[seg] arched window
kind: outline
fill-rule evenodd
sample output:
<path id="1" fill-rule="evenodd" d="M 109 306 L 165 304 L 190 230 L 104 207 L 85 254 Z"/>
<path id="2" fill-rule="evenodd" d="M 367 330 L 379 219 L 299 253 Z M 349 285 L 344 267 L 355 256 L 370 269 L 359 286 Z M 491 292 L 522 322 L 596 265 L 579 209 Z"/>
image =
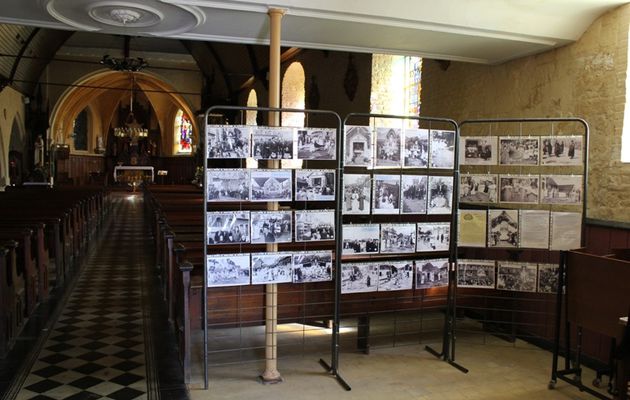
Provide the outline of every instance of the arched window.
<path id="1" fill-rule="evenodd" d="M 292 108 L 303 109 L 305 106 L 305 72 L 300 62 L 294 62 L 286 69 L 282 82 L 282 108 Z M 282 113 L 282 126 L 289 127 L 304 127 L 304 113 Z"/>
<path id="2" fill-rule="evenodd" d="M 88 151 L 88 111 L 85 107 L 76 117 L 73 123 L 73 135 L 72 133 L 74 149 L 80 151 Z"/>
<path id="3" fill-rule="evenodd" d="M 253 89 L 251 89 L 248 96 L 247 103 L 247 107 L 257 107 L 258 105 L 257 92 Z M 247 110 L 246 113 L 246 125 L 257 125 L 257 111 Z"/>
<path id="4" fill-rule="evenodd" d="M 174 126 L 174 132 L 175 152 L 178 154 L 192 154 L 192 134 L 193 136 L 192 128 L 192 124 L 188 116 L 180 109 L 176 115 Z"/>

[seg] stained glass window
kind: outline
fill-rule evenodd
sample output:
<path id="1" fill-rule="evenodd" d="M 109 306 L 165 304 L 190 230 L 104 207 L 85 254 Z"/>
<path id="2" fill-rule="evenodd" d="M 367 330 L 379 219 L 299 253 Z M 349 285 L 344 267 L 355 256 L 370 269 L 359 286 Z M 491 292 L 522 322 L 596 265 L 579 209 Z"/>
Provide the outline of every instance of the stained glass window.
<path id="1" fill-rule="evenodd" d="M 181 110 L 179 110 L 176 116 L 175 123 L 175 141 L 176 153 L 181 154 L 188 154 L 192 153 L 192 138 L 193 134 L 192 129 L 192 124 L 190 120 L 186 114 Z"/>

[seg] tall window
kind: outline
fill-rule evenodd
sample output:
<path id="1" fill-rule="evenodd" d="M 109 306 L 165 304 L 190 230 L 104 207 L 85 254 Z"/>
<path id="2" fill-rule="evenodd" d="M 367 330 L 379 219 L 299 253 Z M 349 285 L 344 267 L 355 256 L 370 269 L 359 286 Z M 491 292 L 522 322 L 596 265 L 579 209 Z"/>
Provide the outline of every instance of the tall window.
<path id="1" fill-rule="evenodd" d="M 86 107 L 78 114 L 73 123 L 73 142 L 75 150 L 84 151 L 88 151 L 88 111 Z"/>
<path id="2" fill-rule="evenodd" d="M 294 62 L 286 69 L 282 82 L 282 108 L 288 108 L 304 109 L 305 105 L 305 72 L 300 62 Z M 304 127 L 304 113 L 282 113 L 282 126 L 289 127 Z"/>
<path id="3" fill-rule="evenodd" d="M 286 69 L 282 82 L 282 108 L 288 108 L 303 109 L 305 106 L 305 72 L 300 62 L 294 62 Z M 304 127 L 305 113 L 283 113 L 281 125 L 285 127 Z M 283 168 L 301 169 L 302 165 L 302 160 L 281 160 L 281 164 Z"/>
<path id="4" fill-rule="evenodd" d="M 378 54 L 374 54 L 372 58 L 372 73 L 371 112 L 376 113 L 398 115 L 411 115 L 418 116 L 420 111 L 421 71 L 422 59 L 418 57 L 401 56 Z M 388 126 L 399 121 L 388 119 L 378 120 L 373 122 L 379 126 Z M 417 121 L 407 120 L 407 127 L 417 126 Z"/>
<path id="5" fill-rule="evenodd" d="M 189 118 L 183 111 L 184 110 L 179 110 L 176 115 L 174 129 L 174 137 L 176 153 L 179 154 L 192 154 L 192 137 L 193 133 L 192 128 L 192 124 Z"/>
<path id="6" fill-rule="evenodd" d="M 246 125 L 257 125 L 256 118 L 257 120 L 257 111 L 251 110 L 246 110 Z M 247 103 L 247 107 L 257 107 L 258 105 L 257 94 L 255 90 L 251 89 L 248 96 Z"/>

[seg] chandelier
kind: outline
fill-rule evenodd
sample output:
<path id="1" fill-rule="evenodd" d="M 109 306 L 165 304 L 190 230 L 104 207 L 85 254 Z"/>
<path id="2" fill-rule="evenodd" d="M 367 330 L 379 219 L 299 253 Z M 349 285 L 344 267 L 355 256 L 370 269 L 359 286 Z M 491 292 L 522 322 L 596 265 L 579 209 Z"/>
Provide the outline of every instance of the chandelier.
<path id="1" fill-rule="evenodd" d="M 128 57 L 118 58 L 112 57 L 108 55 L 104 55 L 99 64 L 106 66 L 112 70 L 116 71 L 120 71 L 137 72 L 143 69 L 149 65 L 144 59 L 139 57 L 135 58 Z"/>
<path id="2" fill-rule="evenodd" d="M 130 100 L 129 113 L 125 119 L 122 126 L 114 128 L 114 136 L 121 138 L 129 138 L 133 141 L 137 141 L 139 139 L 148 137 L 148 128 L 143 128 L 141 124 L 137 122 L 133 112 L 133 99 L 135 78 L 132 78 L 132 82 L 130 96 Z"/>

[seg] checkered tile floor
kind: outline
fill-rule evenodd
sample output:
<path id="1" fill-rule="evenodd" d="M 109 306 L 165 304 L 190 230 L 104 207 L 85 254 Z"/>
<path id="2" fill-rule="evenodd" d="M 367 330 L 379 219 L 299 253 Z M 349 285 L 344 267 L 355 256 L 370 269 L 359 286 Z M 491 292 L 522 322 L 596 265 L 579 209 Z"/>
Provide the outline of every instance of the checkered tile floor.
<path id="1" fill-rule="evenodd" d="M 17 400 L 36 399 L 59 399 L 78 400 L 103 398 L 117 400 L 147 399 L 147 373 L 145 351 L 145 337 L 142 288 L 143 282 L 142 237 L 142 208 L 121 199 L 114 213 L 113 222 L 104 236 L 98 250 L 92 253 L 71 295 L 17 395 Z"/>

